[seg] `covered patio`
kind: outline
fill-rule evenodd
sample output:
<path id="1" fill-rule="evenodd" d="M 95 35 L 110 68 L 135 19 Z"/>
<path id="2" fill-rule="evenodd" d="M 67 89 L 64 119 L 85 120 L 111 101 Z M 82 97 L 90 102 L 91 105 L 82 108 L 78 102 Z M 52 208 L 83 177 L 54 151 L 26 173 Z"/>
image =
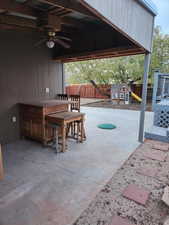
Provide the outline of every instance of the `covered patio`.
<path id="1" fill-rule="evenodd" d="M 0 4 L 0 59 L 0 80 L 1 98 L 0 119 L 0 141 L 2 147 L 4 170 L 4 179 L 0 181 L 0 225 L 51 225 L 55 224 L 62 225 L 72 224 L 86 207 L 101 188 L 112 176 L 139 144 L 137 140 L 139 129 L 139 141 L 142 142 L 144 138 L 144 127 L 147 79 L 152 43 L 154 20 L 156 10 L 150 1 L 141 0 L 115 1 L 107 0 L 106 2 L 82 0 L 3 0 Z M 22 124 L 19 103 L 48 101 L 54 99 L 58 93 L 64 93 L 64 63 L 75 61 L 132 55 L 145 54 L 144 82 L 143 89 L 141 116 L 139 126 L 139 112 L 123 111 L 104 109 L 96 109 L 81 108 L 86 114 L 86 131 L 87 139 L 85 143 L 79 144 L 72 141 L 68 141 L 69 151 L 56 155 L 51 148 L 44 148 L 41 143 L 32 141 L 28 139 L 20 140 Z M 108 121 L 117 124 L 117 129 L 109 132 L 97 129 L 96 124 Z M 45 116 L 41 125 L 34 124 L 40 141 L 45 137 Z M 151 121 L 151 114 L 148 113 L 147 121 Z M 38 114 L 34 117 L 38 119 L 43 116 Z M 27 109 L 24 114 L 27 116 Z"/>
<path id="2" fill-rule="evenodd" d="M 22 224 L 27 225 L 52 224 L 65 225 L 73 223 L 87 207 L 92 200 L 120 167 L 139 145 L 137 138 L 138 122 L 139 112 L 133 111 L 128 111 L 82 107 L 82 111 L 86 113 L 87 120 L 86 121 L 87 141 L 83 144 L 77 144 L 73 141 L 69 141 L 69 152 L 56 155 L 50 148 L 42 149 L 41 144 L 27 140 L 18 141 L 4 146 L 5 177 L 0 186 L 0 221 L 2 225 L 7 225 Z M 110 131 L 101 130 L 96 127 L 98 123 L 108 121 L 115 123 L 116 120 L 117 129 Z M 147 127 L 152 123 L 152 113 L 146 113 L 146 123 Z"/>

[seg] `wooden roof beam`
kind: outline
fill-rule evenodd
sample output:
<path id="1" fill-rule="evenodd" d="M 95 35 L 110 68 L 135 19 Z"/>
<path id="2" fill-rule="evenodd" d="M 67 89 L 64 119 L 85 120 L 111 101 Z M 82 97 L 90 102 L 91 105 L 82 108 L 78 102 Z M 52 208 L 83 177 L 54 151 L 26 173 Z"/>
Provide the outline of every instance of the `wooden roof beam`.
<path id="1" fill-rule="evenodd" d="M 131 47 L 121 47 L 113 48 L 102 50 L 91 51 L 75 54 L 66 55 L 62 56 L 55 57 L 54 60 L 58 61 L 67 62 L 72 62 L 85 60 L 96 59 L 107 58 L 116 57 L 132 55 L 143 54 L 145 53 L 145 50 L 142 49 L 134 46 L 133 47 L 129 46 Z"/>
<path id="2" fill-rule="evenodd" d="M 34 10 L 30 7 L 25 4 L 20 4 L 10 0 L 1 0 L 0 3 L 0 11 L 5 11 L 9 13 L 17 13 L 33 17 L 36 17 L 37 16 Z"/>
<path id="3" fill-rule="evenodd" d="M 94 17 L 94 15 L 87 9 L 78 2 L 77 2 L 74 0 L 68 0 L 70 1 L 64 0 L 38 0 L 38 1 L 43 3 L 50 4 L 53 6 L 54 6 L 67 9 L 70 10 L 81 13 L 82 14 L 92 17 Z"/>
<path id="4" fill-rule="evenodd" d="M 37 29 L 37 26 L 36 21 L 28 19 L 15 16 L 5 15 L 0 15 L 0 24 L 14 26 L 22 27 L 26 28 Z"/>
<path id="5" fill-rule="evenodd" d="M 60 9 L 56 8 L 58 9 L 53 9 L 48 12 L 51 14 L 53 14 L 57 16 L 63 17 L 73 12 L 72 11 L 72 10 L 65 9 L 63 8 L 58 8 Z"/>
<path id="6" fill-rule="evenodd" d="M 21 27 L 27 29 L 25 28 L 33 29 L 42 30 L 42 27 L 37 25 L 37 21 L 19 17 L 18 16 L 14 16 L 2 14 L 0 14 L 0 24 L 5 26 L 0 26 L 3 27 L 8 27 L 8 29 L 13 26 L 16 27 Z M 78 29 L 82 27 L 82 24 L 75 21 L 74 20 L 72 21 L 66 18 L 62 18 L 60 22 L 62 24 L 67 26 L 67 28 L 69 27 L 76 28 Z M 67 29 L 62 28 L 61 31 L 66 32 Z M 68 30 L 69 32 L 69 29 Z"/>

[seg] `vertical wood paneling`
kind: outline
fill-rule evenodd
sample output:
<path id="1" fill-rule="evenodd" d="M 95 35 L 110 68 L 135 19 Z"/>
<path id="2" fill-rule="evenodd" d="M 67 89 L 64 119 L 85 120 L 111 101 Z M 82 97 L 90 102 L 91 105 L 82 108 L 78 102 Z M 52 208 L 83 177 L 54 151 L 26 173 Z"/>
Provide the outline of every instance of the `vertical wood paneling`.
<path id="1" fill-rule="evenodd" d="M 1 144 L 0 146 L 0 180 L 3 179 L 4 174 L 3 171 L 3 162 L 1 148 Z"/>
<path id="2" fill-rule="evenodd" d="M 37 48 L 34 47 L 34 43 L 37 41 L 37 37 L 31 34 L 25 34 L 21 32 L 17 33 L 13 32 L 1 31 L 0 34 L 0 102 L 0 143 L 5 142 L 13 141 L 19 137 L 19 119 L 18 108 L 17 103 L 27 101 L 52 98 L 58 93 L 62 92 L 62 64 L 52 61 L 51 51 L 44 46 L 43 45 Z M 46 87 L 50 88 L 50 95 L 48 95 L 44 92 Z M 17 116 L 17 123 L 12 123 L 12 116 Z"/>
<path id="3" fill-rule="evenodd" d="M 132 39 L 138 43 L 143 47 L 149 51 L 151 48 L 152 34 L 152 30 L 154 21 L 154 17 L 151 13 L 135 0 L 83 0 L 87 3 L 93 8 L 95 9 L 107 19 L 115 26 L 132 38 Z"/>

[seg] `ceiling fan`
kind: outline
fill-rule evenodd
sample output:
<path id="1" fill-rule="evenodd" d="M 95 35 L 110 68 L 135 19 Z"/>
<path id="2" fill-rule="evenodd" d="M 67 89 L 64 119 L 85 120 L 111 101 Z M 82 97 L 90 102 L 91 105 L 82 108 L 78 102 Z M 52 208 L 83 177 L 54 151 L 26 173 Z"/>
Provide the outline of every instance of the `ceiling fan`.
<path id="1" fill-rule="evenodd" d="M 71 47 L 70 44 L 71 40 L 72 41 L 70 38 L 60 35 L 56 34 L 59 32 L 61 32 L 62 28 L 61 23 L 61 18 L 57 16 L 51 14 L 47 14 L 46 16 L 41 17 L 39 21 L 39 25 L 38 26 L 44 31 L 45 35 L 40 41 L 35 44 L 35 46 L 38 46 L 44 43 L 46 43 L 47 47 L 50 48 L 54 48 L 55 44 L 58 44 L 62 46 L 62 47 L 67 49 Z"/>
<path id="2" fill-rule="evenodd" d="M 67 49 L 69 49 L 71 47 L 69 43 L 66 42 L 70 42 L 72 41 L 71 39 L 64 36 L 58 35 L 57 35 L 55 31 L 50 31 L 52 30 L 48 31 L 47 30 L 47 35 L 45 37 L 35 44 L 35 48 L 36 47 L 44 43 L 46 43 L 47 47 L 50 48 L 54 48 L 54 47 L 56 43 Z"/>

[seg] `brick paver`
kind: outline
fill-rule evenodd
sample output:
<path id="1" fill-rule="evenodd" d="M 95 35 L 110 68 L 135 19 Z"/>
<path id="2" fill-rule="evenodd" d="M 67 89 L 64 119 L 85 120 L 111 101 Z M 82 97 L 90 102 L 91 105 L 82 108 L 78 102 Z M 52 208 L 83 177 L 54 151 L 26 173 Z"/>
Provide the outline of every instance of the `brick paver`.
<path id="1" fill-rule="evenodd" d="M 137 171 L 137 173 L 145 176 L 156 178 L 158 173 L 158 168 L 143 167 L 140 167 Z"/>
<path id="2" fill-rule="evenodd" d="M 154 143 L 152 146 L 153 149 L 164 151 L 169 151 L 169 145 L 167 144 Z"/>
<path id="3" fill-rule="evenodd" d="M 141 188 L 134 184 L 130 184 L 124 191 L 122 195 L 124 196 L 122 197 L 125 197 L 136 202 L 137 203 L 141 204 L 142 205 L 146 205 L 146 203 L 149 197 L 150 193 L 151 192 L 143 188 Z"/>
<path id="4" fill-rule="evenodd" d="M 152 152 L 148 152 L 144 153 L 144 155 L 147 159 L 148 158 L 159 161 L 165 161 L 166 157 L 167 157 L 167 153 L 161 151 L 155 150 L 150 151 Z"/>

